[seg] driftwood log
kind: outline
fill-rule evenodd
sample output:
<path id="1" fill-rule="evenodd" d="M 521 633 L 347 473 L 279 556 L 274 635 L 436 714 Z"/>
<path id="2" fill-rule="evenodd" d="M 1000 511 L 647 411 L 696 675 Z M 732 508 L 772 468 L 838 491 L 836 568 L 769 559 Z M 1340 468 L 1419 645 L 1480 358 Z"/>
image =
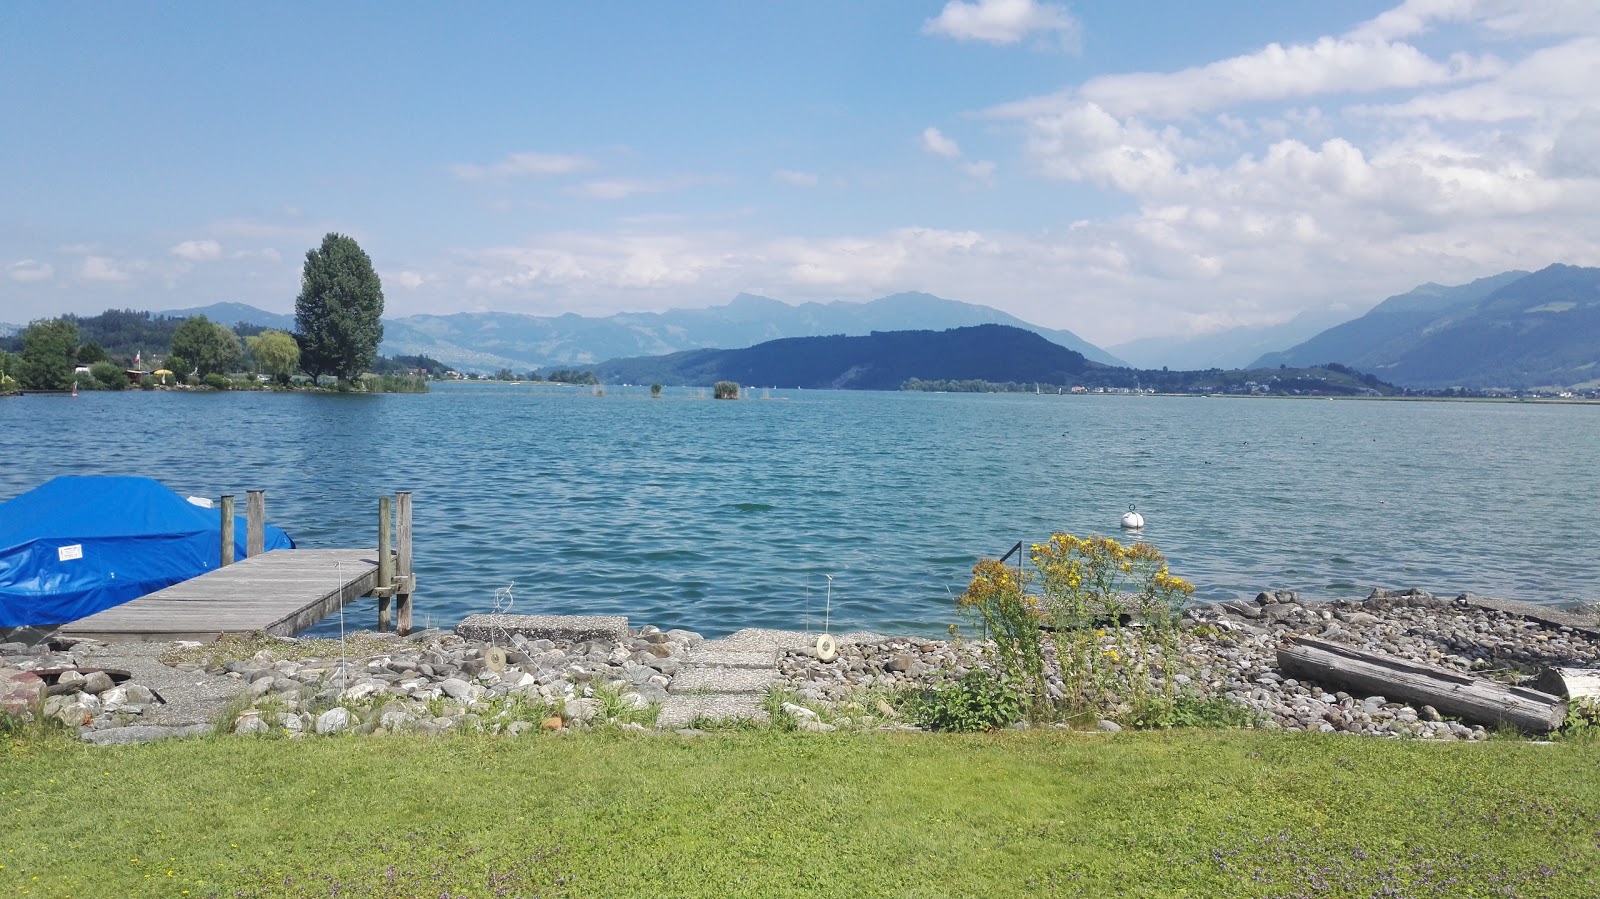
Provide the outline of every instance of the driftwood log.
<path id="1" fill-rule="evenodd" d="M 1534 686 L 1542 691 L 1570 699 L 1600 699 L 1600 669 L 1558 668 L 1545 669 L 1534 682 Z"/>
<path id="2" fill-rule="evenodd" d="M 1287 674 L 1325 684 L 1339 684 L 1363 695 L 1376 695 L 1432 706 L 1442 714 L 1456 716 L 1466 722 L 1498 727 L 1513 727 L 1526 732 L 1547 733 L 1562 726 L 1568 709 L 1565 699 L 1538 690 L 1509 686 L 1447 669 L 1360 650 L 1338 644 L 1300 636 L 1278 650 L 1278 667 Z"/>

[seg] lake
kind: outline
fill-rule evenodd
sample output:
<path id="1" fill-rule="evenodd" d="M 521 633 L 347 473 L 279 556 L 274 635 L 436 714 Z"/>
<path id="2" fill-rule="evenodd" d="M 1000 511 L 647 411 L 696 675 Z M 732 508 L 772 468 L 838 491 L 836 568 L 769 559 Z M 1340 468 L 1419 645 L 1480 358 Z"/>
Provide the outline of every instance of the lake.
<path id="1" fill-rule="evenodd" d="M 646 389 L 446 384 L 423 396 L 149 392 L 0 399 L 0 501 L 62 474 L 135 474 L 156 477 L 183 494 L 209 496 L 265 488 L 269 518 L 307 548 L 374 545 L 379 494 L 415 491 L 417 623 L 449 627 L 466 614 L 491 610 L 496 589 L 511 586 L 514 613 L 626 614 L 631 622 L 720 634 L 745 626 L 820 629 L 831 581 L 831 628 L 943 634 L 975 560 L 1060 531 L 1115 534 L 1121 513 L 1135 503 L 1148 522 L 1144 532 L 1205 600 L 1235 599 L 1282 586 L 1314 599 L 1364 596 L 1373 586 L 1420 587 L 1445 595 L 1465 591 L 1555 605 L 1595 600 L 1600 541 L 1591 484 L 1600 464 L 1600 407 L 1575 405 L 756 390 L 754 399 L 719 403 L 697 389 L 673 389 L 653 400 Z M 374 625 L 373 599 L 346 611 L 349 627 Z M 313 631 L 337 633 L 337 615 Z"/>

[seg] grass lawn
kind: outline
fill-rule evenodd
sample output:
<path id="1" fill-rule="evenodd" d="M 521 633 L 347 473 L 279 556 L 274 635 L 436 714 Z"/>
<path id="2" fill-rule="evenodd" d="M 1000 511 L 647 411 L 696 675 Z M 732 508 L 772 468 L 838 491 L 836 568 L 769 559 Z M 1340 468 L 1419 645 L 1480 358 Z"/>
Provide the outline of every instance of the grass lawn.
<path id="1" fill-rule="evenodd" d="M 990 735 L 722 733 L 696 739 L 599 733 L 561 737 L 322 738 L 293 741 L 223 737 L 108 749 L 32 737 L 0 745 L 0 894 L 31 896 L 608 896 L 1280 896 L 1451 896 L 1591 897 L 1600 895 L 1600 742 L 1540 746 L 1511 740 L 1465 745 L 1215 731 L 1086 735 L 1048 731 Z"/>

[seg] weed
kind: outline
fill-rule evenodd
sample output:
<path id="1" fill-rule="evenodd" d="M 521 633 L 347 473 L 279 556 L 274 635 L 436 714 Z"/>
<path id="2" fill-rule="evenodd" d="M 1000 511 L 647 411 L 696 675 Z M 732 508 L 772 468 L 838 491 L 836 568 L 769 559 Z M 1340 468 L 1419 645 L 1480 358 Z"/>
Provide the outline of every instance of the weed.
<path id="1" fill-rule="evenodd" d="M 909 712 L 919 723 L 937 730 L 961 732 L 990 731 L 1005 727 L 1022 717 L 1022 699 L 1010 683 L 981 670 L 973 670 L 954 683 L 935 687 L 924 691 L 911 702 Z"/>

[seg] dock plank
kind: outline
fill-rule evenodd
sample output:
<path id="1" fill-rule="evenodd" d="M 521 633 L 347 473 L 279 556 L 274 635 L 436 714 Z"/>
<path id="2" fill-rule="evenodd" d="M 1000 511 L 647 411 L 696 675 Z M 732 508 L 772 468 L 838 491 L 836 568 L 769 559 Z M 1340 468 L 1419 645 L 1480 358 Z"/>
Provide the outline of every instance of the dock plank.
<path id="1" fill-rule="evenodd" d="M 213 640 L 221 634 L 260 631 L 282 636 L 291 636 L 377 587 L 378 553 L 373 549 L 284 549 L 263 553 L 92 615 L 62 627 L 62 635 L 108 640 Z"/>

